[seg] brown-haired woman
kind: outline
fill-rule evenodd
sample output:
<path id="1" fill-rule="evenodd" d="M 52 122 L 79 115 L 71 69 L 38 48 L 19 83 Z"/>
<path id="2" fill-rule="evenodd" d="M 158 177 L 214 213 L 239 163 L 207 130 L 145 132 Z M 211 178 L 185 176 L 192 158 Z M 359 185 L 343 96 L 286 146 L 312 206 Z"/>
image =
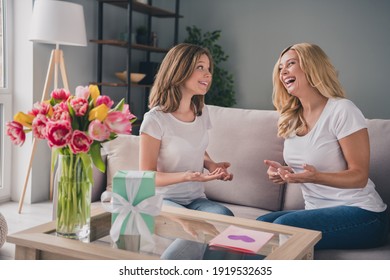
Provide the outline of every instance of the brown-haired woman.
<path id="1" fill-rule="evenodd" d="M 225 206 L 207 199 L 204 192 L 204 182 L 214 180 L 232 180 L 232 175 L 227 170 L 230 165 L 227 161 L 217 163 L 212 160 L 206 151 L 208 144 L 208 135 L 207 131 L 211 126 L 207 107 L 204 103 L 204 97 L 210 87 L 212 80 L 213 64 L 211 56 L 208 50 L 195 45 L 182 43 L 172 48 L 163 59 L 150 94 L 149 103 L 150 111 L 145 114 L 140 131 L 140 169 L 156 171 L 156 193 L 164 196 L 164 203 L 191 209 L 234 216 L 232 212 Z M 208 174 L 203 172 L 204 168 L 208 170 Z"/>

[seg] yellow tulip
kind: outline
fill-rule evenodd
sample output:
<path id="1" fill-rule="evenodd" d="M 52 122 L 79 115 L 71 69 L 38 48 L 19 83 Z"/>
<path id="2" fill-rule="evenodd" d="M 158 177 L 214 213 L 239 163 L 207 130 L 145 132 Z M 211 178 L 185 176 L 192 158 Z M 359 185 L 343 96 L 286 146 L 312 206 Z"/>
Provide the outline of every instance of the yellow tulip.
<path id="1" fill-rule="evenodd" d="M 30 128 L 32 127 L 32 123 L 35 117 L 34 115 L 26 114 L 22 112 L 18 112 L 14 117 L 14 121 L 15 121 L 21 124 L 26 127 Z"/>
<path id="2" fill-rule="evenodd" d="M 53 108 L 50 103 L 50 100 L 46 100 L 43 102 L 49 105 L 49 110 L 47 114 L 47 115 L 49 118 L 52 117 L 53 113 Z"/>
<path id="3" fill-rule="evenodd" d="M 97 119 L 102 122 L 104 121 L 107 116 L 109 109 L 105 104 L 102 104 L 92 109 L 89 114 L 89 121 L 91 121 Z"/>
<path id="4" fill-rule="evenodd" d="M 90 95 L 93 100 L 93 103 L 95 106 L 97 98 L 100 96 L 100 92 L 98 86 L 94 85 L 89 85 L 89 89 Z"/>

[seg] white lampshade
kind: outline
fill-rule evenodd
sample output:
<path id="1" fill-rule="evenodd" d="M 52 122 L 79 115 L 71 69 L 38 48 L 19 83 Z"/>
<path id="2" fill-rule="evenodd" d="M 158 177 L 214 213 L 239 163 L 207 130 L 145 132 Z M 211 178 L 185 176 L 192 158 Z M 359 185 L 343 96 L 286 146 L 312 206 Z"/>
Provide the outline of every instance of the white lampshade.
<path id="1" fill-rule="evenodd" d="M 30 40 L 35 42 L 62 45 L 87 46 L 87 44 L 83 6 L 73 3 L 63 1 L 43 0 L 36 0 L 34 5 L 31 26 Z"/>

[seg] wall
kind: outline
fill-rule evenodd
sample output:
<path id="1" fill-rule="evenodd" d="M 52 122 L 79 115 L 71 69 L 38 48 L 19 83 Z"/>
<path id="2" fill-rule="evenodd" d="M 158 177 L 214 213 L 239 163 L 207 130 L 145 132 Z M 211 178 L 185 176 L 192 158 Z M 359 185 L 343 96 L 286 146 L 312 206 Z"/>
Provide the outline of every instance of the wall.
<path id="1" fill-rule="evenodd" d="M 390 118 L 388 84 L 388 67 L 390 63 L 389 47 L 390 43 L 390 0 L 329 0 L 325 1 L 315 0 L 246 0 L 242 1 L 230 0 L 199 0 L 195 1 L 181 1 L 181 13 L 184 17 L 181 21 L 181 39 L 186 35 L 184 26 L 196 25 L 206 31 L 222 30 L 222 37 L 220 43 L 230 57 L 225 66 L 234 75 L 237 98 L 237 107 L 264 109 L 272 109 L 271 99 L 272 89 L 272 69 L 281 50 L 292 44 L 305 41 L 318 44 L 323 48 L 339 71 L 340 78 L 349 98 L 357 104 L 368 118 Z"/>

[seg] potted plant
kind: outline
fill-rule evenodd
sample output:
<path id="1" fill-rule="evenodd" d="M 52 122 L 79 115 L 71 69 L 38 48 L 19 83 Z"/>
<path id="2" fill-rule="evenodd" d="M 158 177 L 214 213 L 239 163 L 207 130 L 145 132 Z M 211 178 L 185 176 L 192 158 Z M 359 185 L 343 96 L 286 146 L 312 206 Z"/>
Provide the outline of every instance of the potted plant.
<path id="1" fill-rule="evenodd" d="M 233 77 L 230 73 L 221 67 L 221 62 L 227 61 L 228 57 L 225 53 L 222 48 L 217 42 L 221 35 L 221 31 L 217 30 L 212 32 L 208 32 L 202 33 L 201 29 L 195 26 L 190 27 L 186 27 L 188 35 L 184 42 L 201 46 L 207 48 L 210 52 L 214 61 L 214 69 L 212 85 L 205 97 L 206 104 L 226 107 L 230 107 L 236 104 Z"/>
<path id="2" fill-rule="evenodd" d="M 147 45 L 149 44 L 148 35 L 148 31 L 146 27 L 144 26 L 138 26 L 136 30 L 136 43 L 139 44 Z"/>

